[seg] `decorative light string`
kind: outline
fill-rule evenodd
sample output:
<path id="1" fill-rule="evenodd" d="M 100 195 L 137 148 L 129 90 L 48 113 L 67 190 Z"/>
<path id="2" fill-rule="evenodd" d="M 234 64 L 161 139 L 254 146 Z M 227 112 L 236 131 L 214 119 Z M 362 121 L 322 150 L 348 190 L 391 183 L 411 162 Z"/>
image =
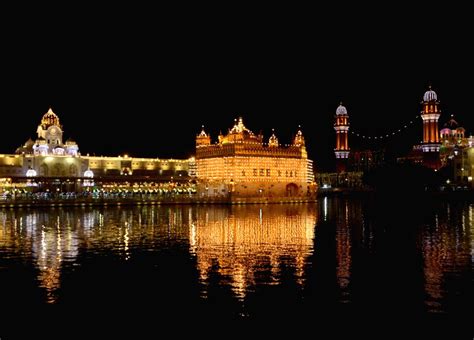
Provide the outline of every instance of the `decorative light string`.
<path id="1" fill-rule="evenodd" d="M 414 124 L 415 120 L 411 120 L 405 124 L 398 129 L 388 133 L 375 136 L 371 136 L 360 133 L 356 131 L 350 131 L 350 134 L 364 139 L 373 140 L 380 140 L 387 139 L 391 137 L 393 137 L 403 132 L 412 125 Z M 415 115 L 415 119 L 420 117 L 420 115 Z"/>

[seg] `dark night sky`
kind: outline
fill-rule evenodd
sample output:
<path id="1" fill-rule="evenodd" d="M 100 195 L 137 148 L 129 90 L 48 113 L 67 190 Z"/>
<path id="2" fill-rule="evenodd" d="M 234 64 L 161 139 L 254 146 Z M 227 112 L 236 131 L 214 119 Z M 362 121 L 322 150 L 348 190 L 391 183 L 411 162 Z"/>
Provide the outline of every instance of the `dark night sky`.
<path id="1" fill-rule="evenodd" d="M 339 11 L 306 10 L 288 11 L 284 8 L 249 11 L 231 11 L 223 8 L 220 16 L 194 14 L 192 9 L 173 12 L 143 9 L 129 13 L 126 8 L 114 12 L 110 9 L 76 16 L 68 15 L 25 18 L 30 28 L 24 31 L 21 21 L 4 27 L 1 71 L 3 132 L 0 136 L 0 152 L 11 153 L 29 137 L 34 138 L 39 121 L 50 105 L 60 118 L 67 138 L 74 137 L 83 154 L 112 155 L 127 153 L 134 156 L 167 157 L 187 157 L 193 153 L 195 135 L 203 123 L 215 139 L 218 132 L 231 127 L 234 117 L 243 116 L 246 126 L 256 132 L 262 130 L 267 138 L 274 127 L 282 143 L 288 142 L 300 123 L 306 137 L 309 153 L 319 169 L 331 168 L 334 143 L 333 117 L 340 100 L 350 113 L 351 128 L 371 134 L 388 132 L 411 120 L 420 110 L 420 101 L 428 84 L 432 84 L 442 104 L 442 123 L 453 113 L 469 132 L 474 132 L 474 120 L 472 116 L 472 78 L 474 57 L 470 53 L 472 39 L 465 33 L 473 31 L 467 22 L 458 17 L 448 26 L 439 13 L 433 14 L 431 23 L 421 19 L 427 16 L 403 11 L 380 10 L 378 15 L 357 16 L 349 10 Z M 403 153 L 421 138 L 421 124 L 419 120 L 408 132 L 388 141 L 385 147 Z M 352 147 L 372 147 L 352 139 Z"/>

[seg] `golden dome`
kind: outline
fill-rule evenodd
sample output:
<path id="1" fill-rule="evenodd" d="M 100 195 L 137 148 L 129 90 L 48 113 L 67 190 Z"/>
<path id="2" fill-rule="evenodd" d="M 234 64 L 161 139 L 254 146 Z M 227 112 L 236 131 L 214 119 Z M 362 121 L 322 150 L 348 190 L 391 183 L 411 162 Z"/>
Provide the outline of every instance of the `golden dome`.
<path id="1" fill-rule="evenodd" d="M 263 137 L 260 135 L 255 135 L 251 130 L 247 129 L 243 123 L 242 117 L 238 117 L 240 118 L 235 120 L 234 126 L 229 131 L 227 135 L 219 139 L 222 144 L 241 142 L 250 143 L 262 143 Z"/>
<path id="2" fill-rule="evenodd" d="M 60 126 L 60 124 L 58 116 L 53 112 L 51 108 L 49 108 L 48 112 L 44 114 L 41 121 L 41 125 L 45 128 L 47 128 L 54 125 L 56 126 Z"/>
<path id="3" fill-rule="evenodd" d="M 278 147 L 279 145 L 278 139 L 275 134 L 274 131 L 274 129 L 272 129 L 272 134 L 269 139 L 268 145 L 272 147 Z"/>

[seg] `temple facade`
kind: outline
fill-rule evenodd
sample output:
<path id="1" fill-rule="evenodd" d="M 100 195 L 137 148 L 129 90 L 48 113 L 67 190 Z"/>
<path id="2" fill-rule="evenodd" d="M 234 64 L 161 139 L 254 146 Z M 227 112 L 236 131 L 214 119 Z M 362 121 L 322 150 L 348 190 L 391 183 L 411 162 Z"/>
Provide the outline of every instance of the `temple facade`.
<path id="1" fill-rule="evenodd" d="M 315 186 L 312 161 L 308 159 L 304 137 L 300 128 L 289 145 L 281 145 L 274 131 L 266 144 L 261 134 L 257 135 L 245 127 L 243 119 L 239 118 L 226 135 L 220 134 L 216 143 L 211 143 L 211 136 L 202 129 L 201 133 L 196 136 L 196 166 L 198 182 L 197 192 L 200 198 L 207 199 L 224 199 L 232 202 L 261 201 L 309 200 L 314 198 Z"/>
<path id="2" fill-rule="evenodd" d="M 122 155 L 114 157 L 81 155 L 78 144 L 70 138 L 63 142 L 63 128 L 57 114 L 50 108 L 43 116 L 36 130 L 37 136 L 35 140 L 29 139 L 12 154 L 0 154 L 0 191 L 10 188 L 35 187 L 39 190 L 44 189 L 50 189 L 51 183 L 55 183 L 55 190 L 68 191 L 81 191 L 83 186 L 89 187 L 94 186 L 101 188 L 108 186 L 112 183 L 121 183 L 126 182 L 130 187 L 137 183 L 148 183 L 179 182 L 188 183 L 195 177 L 195 167 L 194 158 L 184 159 L 141 158 Z"/>

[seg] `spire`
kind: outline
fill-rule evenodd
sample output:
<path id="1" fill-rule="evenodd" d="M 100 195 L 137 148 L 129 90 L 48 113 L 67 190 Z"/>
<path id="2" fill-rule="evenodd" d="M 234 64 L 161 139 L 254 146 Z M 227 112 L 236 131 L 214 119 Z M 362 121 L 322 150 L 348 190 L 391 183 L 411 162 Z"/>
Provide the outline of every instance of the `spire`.
<path id="1" fill-rule="evenodd" d="M 202 125 L 202 129 L 199 135 L 197 136 L 202 137 L 207 137 L 207 135 L 204 129 L 204 125 Z"/>
<path id="2" fill-rule="evenodd" d="M 298 125 L 298 130 L 296 135 L 295 136 L 293 144 L 297 146 L 304 146 L 305 142 L 303 134 L 301 130 L 301 125 Z"/>
<path id="3" fill-rule="evenodd" d="M 268 145 L 271 147 L 278 147 L 279 145 L 278 139 L 275 134 L 275 131 L 272 127 L 272 134 L 269 139 Z"/>

